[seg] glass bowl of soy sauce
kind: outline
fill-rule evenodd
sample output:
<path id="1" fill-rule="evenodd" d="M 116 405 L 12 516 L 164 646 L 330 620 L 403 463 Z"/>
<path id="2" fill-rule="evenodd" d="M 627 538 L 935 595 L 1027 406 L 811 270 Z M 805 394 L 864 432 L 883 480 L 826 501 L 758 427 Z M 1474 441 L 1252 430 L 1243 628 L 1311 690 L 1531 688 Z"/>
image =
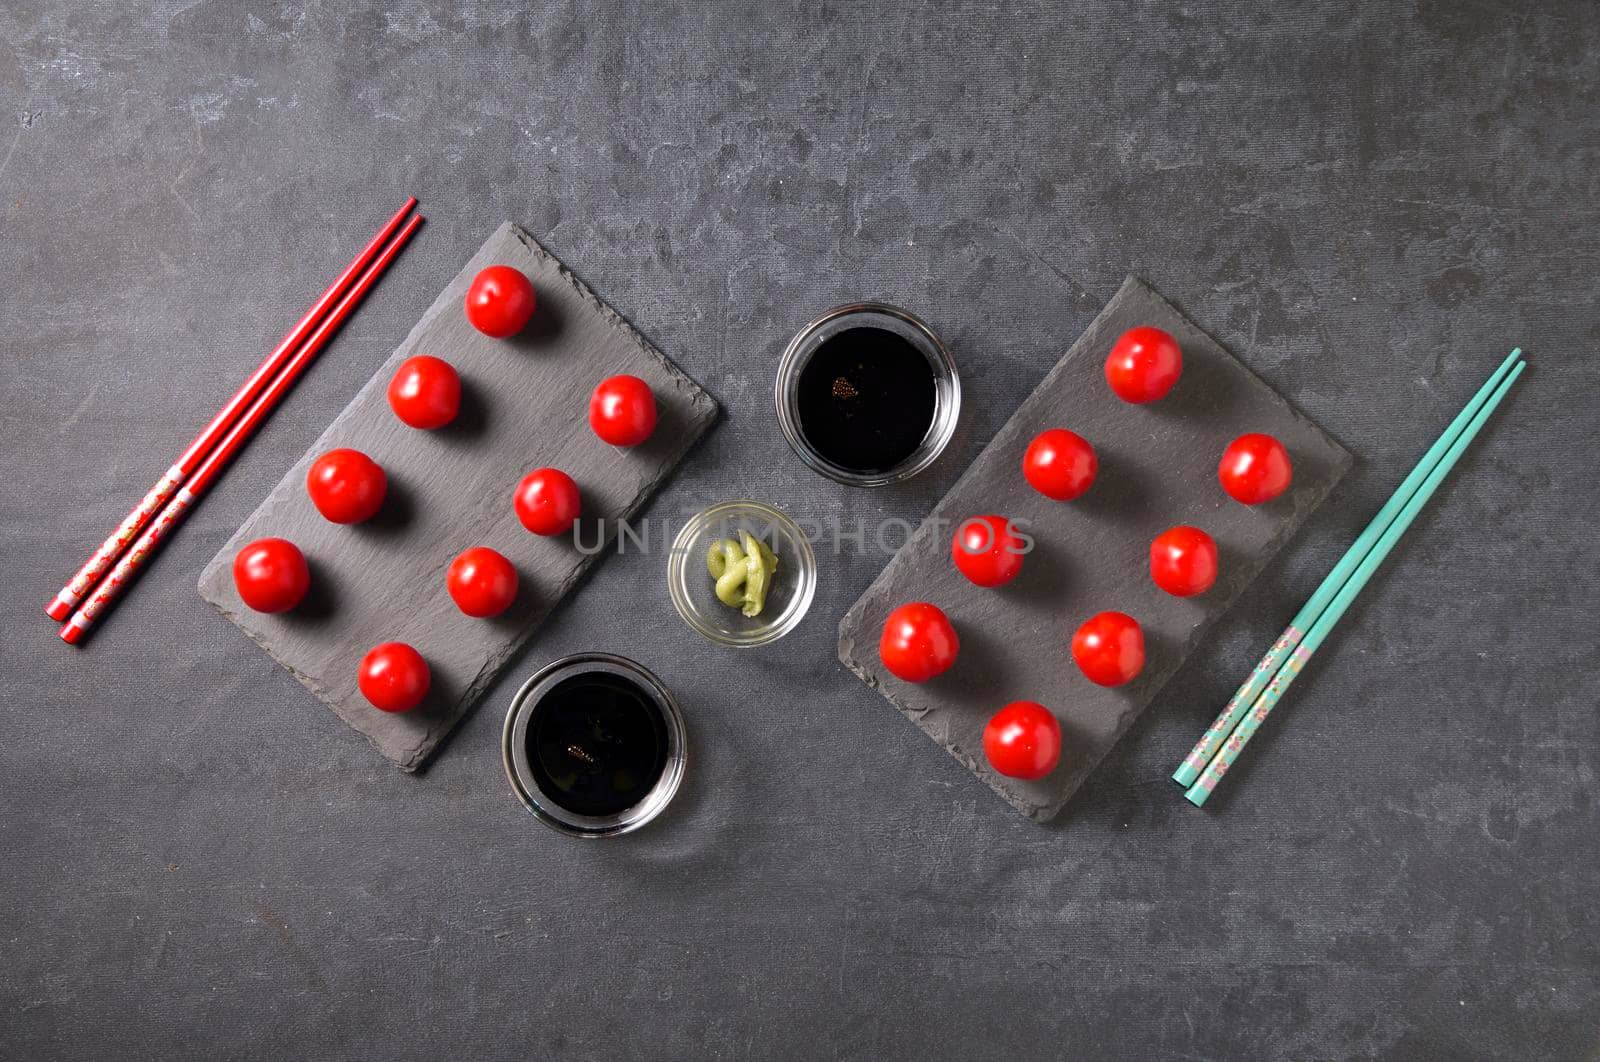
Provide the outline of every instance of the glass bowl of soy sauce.
<path id="1" fill-rule="evenodd" d="M 540 670 L 515 694 L 505 722 L 502 744 L 504 766 L 516 797 L 542 822 L 561 833 L 584 838 L 615 836 L 636 830 L 660 815 L 678 791 L 686 765 L 687 737 L 682 713 L 668 689 L 645 667 L 626 658 L 601 652 L 563 657 Z"/>
<path id="2" fill-rule="evenodd" d="M 960 410 L 960 380 L 953 358 L 927 324 L 906 310 L 876 301 L 834 307 L 806 326 L 790 341 L 780 360 L 775 387 L 775 403 L 780 426 L 791 447 L 813 470 L 844 484 L 871 487 L 902 481 L 924 470 L 935 461 L 953 436 Z"/>

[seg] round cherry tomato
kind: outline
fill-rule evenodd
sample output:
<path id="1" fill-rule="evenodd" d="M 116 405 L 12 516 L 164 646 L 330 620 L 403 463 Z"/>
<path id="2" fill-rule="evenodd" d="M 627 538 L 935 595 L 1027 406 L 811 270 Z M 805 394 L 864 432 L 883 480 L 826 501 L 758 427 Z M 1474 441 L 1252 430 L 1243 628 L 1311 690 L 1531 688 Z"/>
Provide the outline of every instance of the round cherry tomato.
<path id="1" fill-rule="evenodd" d="M 1174 596 L 1189 597 L 1204 593 L 1214 585 L 1218 571 L 1218 550 L 1212 537 L 1196 527 L 1181 525 L 1169 529 L 1156 537 L 1150 546 L 1150 570 L 1152 579 L 1161 589 Z"/>
<path id="2" fill-rule="evenodd" d="M 1027 780 L 1037 780 L 1049 774 L 1059 764 L 1061 749 L 1061 729 L 1053 713 L 1037 702 L 1022 700 L 1010 703 L 994 714 L 985 727 L 983 738 L 984 752 L 991 766 L 1002 775 Z"/>
<path id="3" fill-rule="evenodd" d="M 431 672 L 424 658 L 410 645 L 400 642 L 387 642 L 374 647 L 363 658 L 358 671 L 358 686 L 364 697 L 375 707 L 386 712 L 405 712 L 417 707 L 425 697 L 431 685 Z"/>
<path id="4" fill-rule="evenodd" d="M 1105 376 L 1113 391 L 1125 402 L 1140 404 L 1158 400 L 1166 396 L 1177 382 L 1182 372 L 1182 354 L 1180 346 L 1172 336 L 1163 330 L 1148 326 L 1141 326 L 1128 330 L 1116 341 L 1105 364 Z"/>
<path id="5" fill-rule="evenodd" d="M 1292 467 L 1287 451 L 1279 441 L 1267 434 L 1250 433 L 1236 438 L 1226 449 L 1219 465 L 1218 474 L 1224 490 L 1237 501 L 1247 505 L 1256 505 L 1275 499 L 1288 488 L 1292 479 Z"/>
<path id="6" fill-rule="evenodd" d="M 464 551 L 450 565 L 447 575 L 447 585 L 450 595 L 462 612 L 473 617 L 486 618 L 498 615 L 511 605 L 517 593 L 518 577 L 515 567 L 504 556 L 487 547 L 479 546 Z"/>
<path id="7" fill-rule="evenodd" d="M 984 587 L 995 587 L 1008 583 L 1020 573 L 1028 543 L 1005 518 L 995 515 L 983 515 L 970 518 L 958 527 L 951 545 L 952 560 L 959 571 L 974 584 Z"/>
<path id="8" fill-rule="evenodd" d="M 532 533 L 543 536 L 562 535 L 569 530 L 580 514 L 580 493 L 576 483 L 566 473 L 554 468 L 542 468 L 531 472 L 520 481 L 514 496 L 514 509 L 523 526 Z"/>
<path id="9" fill-rule="evenodd" d="M 901 606 L 892 611 L 887 618 L 880 642 L 880 659 L 889 671 L 904 681 L 922 683 L 944 672 L 955 662 L 959 649 L 959 640 L 948 618 L 937 606 L 923 602 L 913 602 Z"/>
<path id="10" fill-rule="evenodd" d="M 376 514 L 385 499 L 387 482 L 384 470 L 366 454 L 354 449 L 341 448 L 327 452 L 314 461 L 307 474 L 307 490 L 313 504 L 326 519 L 337 524 L 351 524 L 363 522 Z"/>
<path id="11" fill-rule="evenodd" d="M 473 280 L 465 297 L 465 310 L 468 320 L 478 331 L 495 338 L 505 339 L 515 335 L 523 329 L 535 311 L 536 303 L 535 290 L 527 277 L 515 268 L 503 265 L 492 265 L 479 272 Z"/>
<path id="12" fill-rule="evenodd" d="M 1030 443 L 1023 458 L 1023 472 L 1028 483 L 1041 494 L 1058 501 L 1069 501 L 1083 494 L 1093 484 L 1098 468 L 1097 454 L 1089 443 L 1073 432 L 1060 428 L 1045 430 Z"/>
<path id="13" fill-rule="evenodd" d="M 611 445 L 625 447 L 638 445 L 650 437 L 657 423 L 657 411 L 655 399 L 648 385 L 637 377 L 623 374 L 607 378 L 598 385 L 592 396 L 589 411 L 589 422 L 596 435 Z"/>
<path id="14" fill-rule="evenodd" d="M 310 583 L 309 569 L 305 557 L 297 546 L 283 538 L 269 537 L 250 542 L 236 556 L 232 569 L 236 588 L 243 602 L 253 610 L 265 613 L 279 613 L 293 608 L 304 598 Z"/>
<path id="15" fill-rule="evenodd" d="M 389 404 L 401 421 L 414 428 L 429 430 L 444 427 L 453 421 L 459 410 L 461 391 L 460 379 L 456 371 L 448 362 L 432 356 L 420 355 L 403 361 L 390 383 L 387 391 Z"/>
<path id="16" fill-rule="evenodd" d="M 1103 686 L 1117 686 L 1127 683 L 1139 674 L 1145 662 L 1144 640 L 1141 627 L 1134 618 L 1119 612 L 1107 611 L 1096 614 L 1079 627 L 1072 640 L 1072 652 L 1075 662 L 1090 681 Z"/>

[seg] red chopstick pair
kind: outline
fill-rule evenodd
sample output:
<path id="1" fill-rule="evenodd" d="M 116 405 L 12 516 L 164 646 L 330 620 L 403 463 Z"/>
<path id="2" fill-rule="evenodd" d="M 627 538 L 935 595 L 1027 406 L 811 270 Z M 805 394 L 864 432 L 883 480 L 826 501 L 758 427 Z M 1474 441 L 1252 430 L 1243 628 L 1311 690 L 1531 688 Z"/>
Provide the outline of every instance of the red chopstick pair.
<path id="1" fill-rule="evenodd" d="M 76 644 L 126 588 L 152 554 L 212 484 L 312 362 L 424 221 L 419 214 L 406 219 L 418 201 L 412 196 L 403 205 L 280 342 L 127 517 L 45 608 L 52 619 L 67 620 L 59 635 L 70 644 Z"/>

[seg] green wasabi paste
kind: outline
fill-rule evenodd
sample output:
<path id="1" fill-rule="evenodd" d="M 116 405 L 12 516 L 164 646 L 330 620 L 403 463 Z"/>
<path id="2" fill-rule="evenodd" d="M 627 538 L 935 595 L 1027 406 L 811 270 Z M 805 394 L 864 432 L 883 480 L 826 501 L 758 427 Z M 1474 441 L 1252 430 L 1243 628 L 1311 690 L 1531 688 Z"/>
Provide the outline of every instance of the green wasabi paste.
<path id="1" fill-rule="evenodd" d="M 778 565 L 778 558 L 763 541 L 741 530 L 739 542 L 729 537 L 711 543 L 706 558 L 707 568 L 715 583 L 715 595 L 724 605 L 740 608 L 746 617 L 757 617 L 764 607 L 772 577 Z"/>

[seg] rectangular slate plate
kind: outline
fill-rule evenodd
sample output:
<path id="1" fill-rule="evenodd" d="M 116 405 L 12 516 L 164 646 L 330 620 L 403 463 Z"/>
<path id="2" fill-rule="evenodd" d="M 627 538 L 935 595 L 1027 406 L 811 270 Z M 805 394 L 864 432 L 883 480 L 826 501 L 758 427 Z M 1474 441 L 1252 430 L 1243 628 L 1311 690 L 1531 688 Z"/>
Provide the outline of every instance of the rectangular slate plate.
<path id="1" fill-rule="evenodd" d="M 1146 285 L 1131 278 L 1006 424 L 840 623 L 839 655 L 846 665 L 1016 808 L 1038 821 L 1052 819 L 1200 641 L 1205 632 L 1351 467 L 1351 455 Z M 1047 778 L 1031 783 L 1003 777 L 986 764 L 980 739 L 989 714 L 1014 699 L 1034 699 L 1053 709 L 1063 728 L 1064 763 Z M 923 685 L 906 684 L 884 671 L 876 651 L 883 623 L 890 609 L 912 600 L 932 601 L 948 613 L 962 644 L 953 669 Z M 1123 403 L 1108 389 L 1102 362 L 1118 335 L 1136 325 L 1153 325 L 1171 333 L 1184 349 L 1184 375 L 1168 398 L 1142 407 Z M 1024 522 L 1037 543 L 1014 584 L 998 589 L 978 589 L 954 570 L 949 555 L 954 526 L 985 512 Z M 1139 620 L 1146 634 L 1147 661 L 1143 674 L 1126 686 L 1109 690 L 1089 683 L 1070 660 L 1070 635 L 1082 621 L 1102 610 L 1124 611 Z M 1290 490 L 1267 505 L 1249 509 L 1224 495 L 1215 471 L 1223 450 L 1234 437 L 1250 430 L 1273 434 L 1289 449 L 1296 473 Z M 1067 427 L 1090 441 L 1100 457 L 1097 482 L 1082 498 L 1064 504 L 1046 499 L 1027 486 L 1019 466 L 1031 438 L 1050 427 Z M 1220 550 L 1220 575 L 1213 589 L 1196 598 L 1176 599 L 1155 588 L 1148 575 L 1148 543 L 1162 530 L 1186 522 L 1212 534 Z"/>
<path id="2" fill-rule="evenodd" d="M 642 337 L 524 231 L 508 222 L 490 237 L 434 302 L 401 345 L 208 565 L 199 581 L 200 593 L 390 759 L 406 770 L 419 768 L 552 608 L 604 551 L 592 551 L 601 517 L 607 537 L 645 502 L 717 416 L 716 402 Z M 266 616 L 242 606 L 231 579 L 231 560 L 245 543 L 268 535 L 289 538 L 307 554 L 314 583 L 309 599 L 290 613 Z M 362 450 L 385 468 L 390 485 L 383 510 L 367 524 L 340 527 L 323 519 L 309 502 L 304 479 L 314 458 L 339 446 Z M 387 384 L 401 361 L 424 352 L 452 362 L 463 380 L 462 409 L 454 423 L 436 432 L 420 431 L 400 423 L 387 405 Z M 393 639 L 414 645 L 430 663 L 433 685 L 426 703 L 411 713 L 392 715 L 371 708 L 356 688 L 358 662 L 370 647 Z M 495 262 L 514 266 L 530 277 L 539 298 L 536 314 L 524 333 L 507 342 L 473 330 L 462 313 L 465 292 L 476 272 Z M 647 443 L 629 450 L 601 443 L 586 424 L 589 395 L 602 377 L 631 373 L 650 383 L 659 405 L 659 426 Z M 458 612 L 445 589 L 445 570 L 459 551 L 484 544 L 509 557 L 520 573 L 519 598 L 505 614 L 485 621 Z M 570 536 L 542 539 L 523 530 L 512 509 L 513 488 L 528 471 L 541 466 L 561 467 L 579 483 L 584 509 L 581 552 Z"/>

